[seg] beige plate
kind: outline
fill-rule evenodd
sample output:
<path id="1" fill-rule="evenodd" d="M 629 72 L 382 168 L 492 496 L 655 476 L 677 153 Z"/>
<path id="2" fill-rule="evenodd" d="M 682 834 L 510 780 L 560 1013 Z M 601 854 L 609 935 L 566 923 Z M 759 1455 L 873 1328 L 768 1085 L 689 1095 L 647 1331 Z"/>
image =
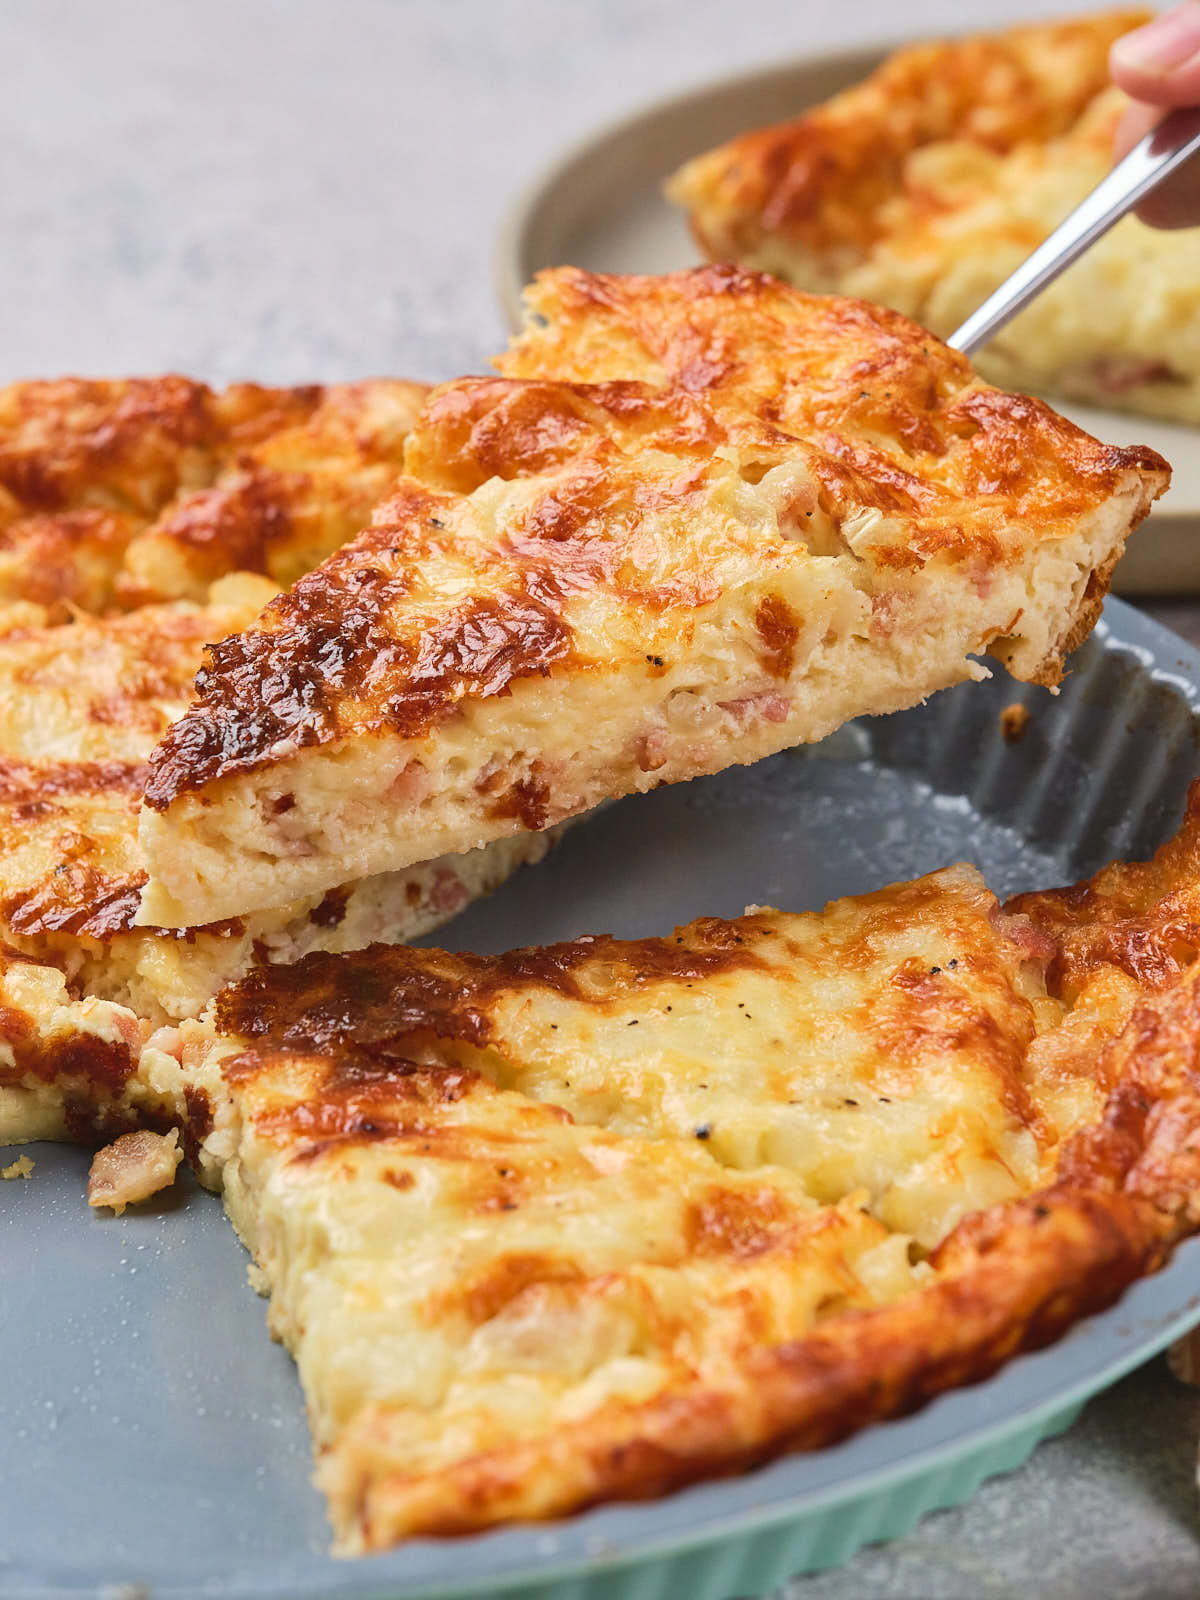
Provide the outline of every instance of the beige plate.
<path id="1" fill-rule="evenodd" d="M 694 264 L 698 255 L 681 213 L 661 196 L 663 180 L 685 160 L 744 131 L 793 116 L 865 76 L 878 65 L 890 47 L 809 58 L 737 76 L 659 103 L 602 131 L 566 154 L 519 198 L 499 235 L 497 267 L 501 298 L 513 328 L 520 326 L 520 289 L 540 269 L 566 263 L 597 271 L 662 272 Z M 1174 484 L 1150 519 L 1135 536 L 1115 575 L 1114 589 L 1125 594 L 1200 593 L 1200 458 L 1197 431 L 1190 427 L 1064 403 L 1060 409 L 1107 442 L 1149 444 L 1173 463 Z"/>

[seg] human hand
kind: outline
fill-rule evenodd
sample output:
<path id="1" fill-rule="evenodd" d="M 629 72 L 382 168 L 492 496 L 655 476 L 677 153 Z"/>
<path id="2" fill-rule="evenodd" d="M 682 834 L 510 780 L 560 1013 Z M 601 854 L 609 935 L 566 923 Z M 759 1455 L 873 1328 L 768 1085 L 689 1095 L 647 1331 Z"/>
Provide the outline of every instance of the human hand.
<path id="1" fill-rule="evenodd" d="M 1134 102 L 1125 113 L 1116 133 L 1115 156 L 1119 160 L 1160 120 L 1165 111 L 1174 107 L 1200 105 L 1200 0 L 1187 0 L 1116 41 L 1109 56 L 1112 79 Z M 1148 196 L 1136 212 L 1143 221 L 1159 228 L 1178 228 L 1200 225 L 1200 159 L 1193 159 Z"/>

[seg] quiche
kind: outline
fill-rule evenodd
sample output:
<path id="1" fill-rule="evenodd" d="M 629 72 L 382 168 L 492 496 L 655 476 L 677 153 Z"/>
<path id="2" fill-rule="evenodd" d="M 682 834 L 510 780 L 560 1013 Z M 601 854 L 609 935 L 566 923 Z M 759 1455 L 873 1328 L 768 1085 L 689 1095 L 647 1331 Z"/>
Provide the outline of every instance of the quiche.
<path id="1" fill-rule="evenodd" d="M 243 383 L 219 392 L 188 378 L 172 375 L 157 378 L 33 380 L 0 388 L 0 621 L 7 606 L 38 607 L 44 621 L 66 620 L 74 607 L 93 613 L 165 599 L 204 600 L 209 583 L 232 570 L 253 570 L 285 586 L 357 532 L 401 465 L 404 439 L 423 401 L 425 386 L 398 380 L 281 389 Z"/>
<path id="2" fill-rule="evenodd" d="M 1138 8 L 900 49 L 867 79 L 791 122 L 748 133 L 687 163 L 669 182 L 668 195 L 687 211 L 694 234 L 707 256 L 772 271 L 803 288 L 856 295 L 901 311 L 948 337 L 1111 168 L 1113 135 L 1127 101 L 1108 79 L 1110 44 L 1153 14 Z M 992 381 L 1188 422 L 1200 422 L 1200 233 L 1154 230 L 1131 216 L 1116 225 L 976 357 L 980 372 Z"/>
<path id="3" fill-rule="evenodd" d="M 210 649 L 191 705 L 151 756 L 139 833 L 149 873 L 138 920 L 180 928 L 224 918 L 567 818 L 611 797 L 694 776 L 822 737 L 850 717 L 909 706 L 946 684 L 987 675 L 977 656 L 988 651 L 1019 677 L 1054 684 L 1066 653 L 1090 628 L 1127 535 L 1166 483 L 1168 468 L 1152 451 L 1103 446 L 1038 402 L 986 387 L 963 359 L 901 316 L 854 301 L 808 295 L 761 275 L 714 267 L 659 278 L 597 276 L 570 269 L 544 274 L 529 296 L 530 329 L 500 361 L 501 377 L 458 380 L 433 392 L 405 445 L 406 470 L 364 531 L 267 608 L 255 624 Z"/>
<path id="4" fill-rule="evenodd" d="M 73 996 L 61 970 L 0 946 L 0 1145 L 39 1140 L 96 1139 L 122 1132 L 143 1115 L 168 1126 L 173 1100 L 143 1093 L 143 1079 L 138 1076 L 139 1058 L 147 1031 L 129 1008 L 89 996 Z"/>
<path id="5" fill-rule="evenodd" d="M 148 758 L 158 738 L 184 710 L 206 643 L 247 626 L 279 589 L 268 576 L 236 568 L 255 564 L 283 574 L 318 558 L 356 527 L 370 498 L 395 474 L 394 452 L 415 411 L 420 386 L 385 382 L 283 392 L 243 385 L 218 395 L 186 379 L 17 384 L 0 393 L 0 850 L 0 1142 L 43 1137 L 95 1137 L 150 1116 L 136 1079 L 137 1053 L 147 1028 L 199 1012 L 217 990 L 258 962 L 287 961 L 311 949 L 343 950 L 423 934 L 548 848 L 549 835 L 519 834 L 461 858 L 426 861 L 272 904 L 253 914 L 180 932 L 133 925 L 145 874 L 137 844 L 137 817 Z M 144 587 L 201 596 L 134 605 L 134 574 L 158 576 Z"/>
<path id="6" fill-rule="evenodd" d="M 272 1330 L 296 1354 L 313 1428 L 317 1466 L 342 1554 L 379 1550 L 408 1535 L 468 1533 L 510 1520 L 554 1517 L 605 1499 L 651 1496 L 790 1448 L 814 1448 L 986 1373 L 1114 1299 L 1200 1223 L 1200 976 L 1195 925 L 1182 934 L 1176 904 L 1194 897 L 1200 790 L 1180 838 L 1151 868 L 1115 868 L 1092 884 L 999 906 L 973 869 L 961 866 L 799 916 L 755 908 L 736 919 L 704 918 L 662 939 L 591 938 L 491 957 L 388 947 L 260 969 L 218 996 L 210 1016 L 158 1031 L 140 1056 L 139 1077 L 167 1105 L 174 1094 L 191 1156 L 252 1251 Z M 1142 961 L 1154 937 L 1171 958 Z"/>

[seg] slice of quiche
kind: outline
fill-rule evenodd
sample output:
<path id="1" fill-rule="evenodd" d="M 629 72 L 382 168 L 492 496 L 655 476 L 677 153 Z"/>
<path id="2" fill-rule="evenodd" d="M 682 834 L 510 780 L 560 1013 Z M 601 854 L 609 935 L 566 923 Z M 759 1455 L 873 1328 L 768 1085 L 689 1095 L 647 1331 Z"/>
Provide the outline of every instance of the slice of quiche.
<path id="1" fill-rule="evenodd" d="M 1089 631 L 1127 534 L 1167 482 L 1167 467 L 1152 451 L 1104 447 L 1040 403 L 985 387 L 962 359 L 903 318 L 856 302 L 805 295 L 763 276 L 713 267 L 663 278 L 594 276 L 568 269 L 544 275 L 530 297 L 531 329 L 502 361 L 504 377 L 461 380 L 434 392 L 406 445 L 407 470 L 366 531 L 269 607 L 252 627 L 211 649 L 191 707 L 153 754 L 140 835 L 150 874 L 140 920 L 179 927 L 229 916 L 568 817 L 608 798 L 709 772 L 824 736 L 850 717 L 908 706 L 949 683 L 986 674 L 977 656 L 989 651 L 1021 678 L 1056 683 L 1064 653 Z"/>
<path id="2" fill-rule="evenodd" d="M 960 867 L 798 917 L 767 910 L 697 922 L 662 940 L 591 939 L 493 957 L 386 948 L 261 970 L 217 998 L 214 1017 L 159 1031 L 144 1050 L 139 1075 L 183 1103 L 191 1155 L 253 1252 L 273 1331 L 296 1355 L 312 1421 L 318 1470 L 342 1553 L 378 1550 L 407 1535 L 461 1533 L 515 1519 L 552 1517 L 604 1499 L 647 1496 L 793 1448 L 813 1448 L 975 1378 L 1110 1301 L 1200 1221 L 1200 998 L 1196 963 L 1084 1041 L 1055 975 L 1060 946 L 1029 914 L 1001 910 L 972 869 Z"/>
<path id="3" fill-rule="evenodd" d="M 1124 10 L 902 49 L 864 81 L 791 122 L 745 134 L 685 165 L 668 184 L 669 196 L 687 211 L 697 240 L 708 256 L 774 272 L 803 288 L 855 295 L 895 308 L 947 337 L 1110 170 L 1114 131 L 1126 101 L 1109 81 L 1107 60 L 1112 41 L 1149 18 L 1147 10 Z M 990 343 L 977 360 L 980 371 L 994 382 L 1200 423 L 1200 234 L 1195 230 L 1160 232 L 1131 217 L 1122 221 Z"/>
<path id="4" fill-rule="evenodd" d="M 404 440 L 427 391 L 401 379 L 284 389 L 239 383 L 221 392 L 175 375 L 148 379 L 28 381 L 0 388 L 0 621 L 7 607 L 50 621 L 66 620 L 74 607 L 93 612 L 163 599 L 204 599 L 209 583 L 234 569 L 260 571 L 285 586 L 358 531 L 400 467 Z"/>

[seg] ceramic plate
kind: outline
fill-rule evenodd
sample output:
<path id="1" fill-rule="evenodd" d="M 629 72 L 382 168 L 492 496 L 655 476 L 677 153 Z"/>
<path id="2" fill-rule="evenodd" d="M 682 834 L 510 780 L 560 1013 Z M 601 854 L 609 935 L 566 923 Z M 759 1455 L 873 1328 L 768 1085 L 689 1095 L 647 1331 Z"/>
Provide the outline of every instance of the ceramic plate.
<path id="1" fill-rule="evenodd" d="M 1171 1265 L 1047 1350 L 1017 1359 L 986 1383 L 942 1396 L 918 1415 L 867 1429 L 842 1445 L 641 1505 L 608 1506 L 554 1526 L 509 1529 L 456 1542 L 417 1541 L 381 1557 L 350 1563 L 330 1560 L 322 1505 L 313 1489 L 301 1393 L 289 1357 L 267 1337 L 263 1305 L 246 1284 L 246 1258 L 214 1199 L 191 1184 L 119 1218 L 91 1213 L 84 1203 L 85 1153 L 41 1144 L 29 1180 L 0 1183 L 0 1392 L 4 1461 L 0 1474 L 0 1594 L 15 1600 L 83 1593 L 119 1600 L 314 1600 L 318 1597 L 531 1596 L 553 1583 L 557 1600 L 720 1600 L 759 1593 L 793 1573 L 839 1562 L 865 1541 L 902 1534 L 923 1512 L 963 1500 L 985 1475 L 1015 1467 L 1045 1434 L 1067 1425 L 1084 1399 L 1160 1349 L 1200 1312 L 1200 1240 L 1185 1245 Z M 1004 677 L 943 692 L 915 711 L 851 724 L 820 745 L 619 803 L 570 832 L 554 854 L 440 932 L 443 944 L 485 950 L 606 930 L 622 936 L 652 935 L 703 913 L 735 915 L 750 901 L 800 910 L 965 858 L 977 862 L 1000 894 L 1070 880 L 1117 856 L 1143 856 L 1174 828 L 1198 760 L 1200 653 L 1115 600 L 1057 695 Z M 1011 746 L 999 734 L 999 712 L 1016 699 L 1033 713 L 1025 738 Z"/>
<path id="2" fill-rule="evenodd" d="M 681 212 L 662 197 L 662 183 L 682 162 L 744 131 L 786 119 L 869 74 L 892 46 L 810 58 L 728 79 L 656 104 L 602 131 L 568 153 L 537 180 L 517 202 L 502 231 L 497 252 L 498 285 L 511 326 L 519 327 L 521 288 L 543 267 L 570 264 L 597 271 L 663 272 L 695 264 L 700 259 Z M 1194 428 L 1055 401 L 1059 408 L 1106 442 L 1150 444 L 1174 465 L 1173 486 L 1134 538 L 1116 572 L 1113 588 L 1125 594 L 1200 593 L 1200 439 Z"/>

